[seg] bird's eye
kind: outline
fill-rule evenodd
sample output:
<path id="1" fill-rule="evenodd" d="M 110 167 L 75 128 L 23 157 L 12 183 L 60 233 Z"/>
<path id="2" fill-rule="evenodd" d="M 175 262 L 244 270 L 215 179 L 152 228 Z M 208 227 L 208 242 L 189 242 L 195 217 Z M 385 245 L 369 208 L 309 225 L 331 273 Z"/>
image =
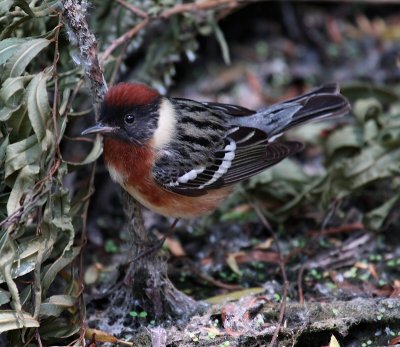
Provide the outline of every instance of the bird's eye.
<path id="1" fill-rule="evenodd" d="M 133 124 L 135 120 L 135 116 L 132 114 L 127 114 L 126 116 L 125 114 L 124 120 L 127 125 L 131 125 Z"/>

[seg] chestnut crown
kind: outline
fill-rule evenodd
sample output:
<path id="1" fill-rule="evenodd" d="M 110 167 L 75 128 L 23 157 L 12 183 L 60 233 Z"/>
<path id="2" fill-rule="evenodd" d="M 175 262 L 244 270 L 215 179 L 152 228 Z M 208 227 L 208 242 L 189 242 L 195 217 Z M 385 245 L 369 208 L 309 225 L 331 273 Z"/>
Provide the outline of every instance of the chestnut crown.
<path id="1" fill-rule="evenodd" d="M 121 140 L 134 143 L 141 145 L 150 139 L 156 130 L 159 114 L 159 108 L 161 100 L 160 94 L 156 91 L 143 84 L 131 83 L 121 83 L 111 87 L 105 96 L 102 106 L 99 121 L 97 124 L 85 130 L 82 134 L 99 133 Z"/>

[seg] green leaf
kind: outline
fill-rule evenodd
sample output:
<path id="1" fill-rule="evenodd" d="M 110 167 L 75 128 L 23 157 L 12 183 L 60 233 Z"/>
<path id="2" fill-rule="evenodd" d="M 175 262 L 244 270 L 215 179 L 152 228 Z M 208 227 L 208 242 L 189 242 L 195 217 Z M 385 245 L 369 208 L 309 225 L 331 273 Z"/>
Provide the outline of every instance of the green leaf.
<path id="1" fill-rule="evenodd" d="M 4 74 L 6 76 L 13 77 L 17 77 L 21 75 L 25 70 L 27 66 L 31 61 L 39 53 L 51 43 L 51 41 L 43 38 L 36 39 L 32 39 L 24 43 L 20 44 L 19 48 L 7 62 L 6 65 L 6 70 Z"/>
<path id="2" fill-rule="evenodd" d="M 220 46 L 225 64 L 229 65 L 231 61 L 230 57 L 229 48 L 225 38 L 224 34 L 217 24 L 215 23 L 213 23 L 213 28 L 215 36 Z"/>
<path id="3" fill-rule="evenodd" d="M 53 246 L 56 242 L 56 238 L 47 235 L 45 236 L 37 237 L 34 239 L 29 239 L 29 242 L 25 242 L 20 245 L 17 250 L 13 255 L 11 270 L 11 274 L 12 278 L 17 278 L 26 274 L 34 270 L 37 263 L 37 258 L 38 254 L 41 249 L 45 248 L 43 255 L 43 261 L 47 259 L 49 256 Z M 0 274 L 0 283 L 3 283 L 5 281 L 4 277 Z M 0 261 L 0 266 L 4 266 L 3 261 Z M 5 263 L 10 260 L 4 259 Z"/>
<path id="4" fill-rule="evenodd" d="M 248 182 L 247 187 L 251 189 L 259 188 L 259 184 L 264 186 L 278 180 L 289 182 L 298 182 L 302 184 L 308 181 L 308 176 L 304 172 L 301 166 L 292 159 L 287 159 L 267 170 L 250 178 Z"/>
<path id="5" fill-rule="evenodd" d="M 4 64 L 8 59 L 12 57 L 15 52 L 20 48 L 21 44 L 22 44 L 28 41 L 27 40 L 23 38 L 9 38 L 0 41 L 0 65 Z"/>
<path id="6" fill-rule="evenodd" d="M 10 215 L 21 206 L 21 200 L 24 196 L 29 194 L 35 184 L 37 176 L 39 173 L 40 169 L 38 165 L 28 165 L 23 168 L 19 173 L 17 177 L 11 192 L 7 205 L 7 211 L 8 215 Z"/>
<path id="7" fill-rule="evenodd" d="M 326 150 L 328 155 L 331 156 L 339 149 L 349 148 L 360 149 L 363 144 L 363 138 L 361 130 L 353 126 L 345 126 L 337 130 L 330 135 L 326 143 Z"/>
<path id="8" fill-rule="evenodd" d="M 24 17 L 19 17 L 19 19 L 15 19 L 12 23 L 7 26 L 5 26 L 0 35 L 0 40 L 12 36 L 12 35 L 16 30 L 19 27 L 26 22 L 31 21 L 31 17 L 27 16 L 22 16 Z"/>
<path id="9" fill-rule="evenodd" d="M 356 117 L 357 120 L 361 123 L 365 123 L 367 120 L 372 119 L 378 119 L 378 118 L 382 112 L 382 106 L 380 102 L 376 99 L 374 98 L 369 98 L 365 99 L 360 99 L 356 101 L 353 108 L 353 112 Z"/>
<path id="10" fill-rule="evenodd" d="M 72 218 L 70 214 L 70 203 L 68 190 L 61 187 L 58 187 L 57 191 L 53 191 L 49 198 L 49 203 L 45 211 L 44 219 L 49 223 L 53 225 L 59 229 L 63 231 L 73 231 Z"/>
<path id="11" fill-rule="evenodd" d="M 32 128 L 28 115 L 27 108 L 24 102 L 22 102 L 19 108 L 14 111 L 7 122 L 7 124 L 12 130 L 10 134 L 10 142 L 14 143 L 14 142 L 22 140 L 27 138 L 31 134 Z"/>
<path id="12" fill-rule="evenodd" d="M 94 142 L 93 146 L 90 152 L 84 160 L 80 162 L 75 162 L 67 161 L 65 162 L 69 165 L 74 166 L 86 165 L 93 162 L 99 158 L 103 151 L 102 141 L 101 136 L 97 135 Z"/>
<path id="13" fill-rule="evenodd" d="M 5 173 L 5 178 L 6 178 L 16 171 L 30 164 L 37 162 L 40 158 L 41 152 L 37 139 L 35 135 L 31 135 L 30 137 L 21 141 L 12 144 L 7 146 L 6 150 Z"/>
<path id="14" fill-rule="evenodd" d="M 2 310 L 0 313 L 0 332 L 3 332 L 16 329 L 39 327 L 39 322 L 33 318 L 29 313 L 23 312 L 21 313 L 22 317 L 20 319 L 17 311 L 11 310 Z"/>
<path id="15" fill-rule="evenodd" d="M 1 0 L 0 3 L 0 14 L 6 14 L 8 13 L 10 9 L 13 4 L 13 0 Z"/>
<path id="16" fill-rule="evenodd" d="M 54 295 L 50 297 L 44 302 L 40 306 L 40 318 L 44 318 L 52 316 L 55 317 L 59 317 L 64 310 L 74 306 L 76 302 L 76 298 L 69 295 Z"/>
<path id="17" fill-rule="evenodd" d="M 32 17 L 35 17 L 35 14 L 34 14 L 29 6 L 29 4 L 24 0 L 14 0 L 14 4 L 19 7 L 27 14 Z"/>
<path id="18" fill-rule="evenodd" d="M 345 177 L 352 177 L 353 184 L 351 186 L 355 189 L 375 180 L 385 178 L 400 172 L 400 149 L 389 151 L 381 150 L 377 148 L 373 148 L 365 151 L 361 154 L 366 154 L 365 156 L 359 157 L 353 162 L 357 164 L 355 168 L 350 161 L 348 164 Z M 366 162 L 362 162 L 364 158 Z M 357 174 L 357 176 L 353 175 Z M 370 152 L 372 153 L 365 153 Z"/>
<path id="19" fill-rule="evenodd" d="M 13 105 L 12 98 L 19 92 L 24 91 L 25 87 L 25 83 L 30 80 L 33 76 L 19 76 L 21 77 L 9 78 L 8 78 L 3 82 L 2 87 L 0 90 L 0 97 L 6 105 Z"/>
<path id="20" fill-rule="evenodd" d="M 364 141 L 370 143 L 374 142 L 374 141 L 377 137 L 379 133 L 379 126 L 375 119 L 368 119 L 364 124 L 363 129 L 364 137 Z"/>
<path id="21" fill-rule="evenodd" d="M 9 302 L 11 297 L 11 295 L 8 291 L 4 291 L 6 290 L 0 288 L 0 306 L 5 304 Z"/>
<path id="22" fill-rule="evenodd" d="M 47 149 L 47 145 L 46 141 L 41 141 L 45 138 L 46 134 L 47 123 L 50 117 L 51 110 L 49 104 L 46 83 L 49 76 L 49 72 L 42 72 L 37 74 L 29 84 L 27 88 L 26 95 L 26 102 L 28 110 L 28 114 L 32 127 L 38 138 L 38 142 L 42 143 L 42 149 L 45 150 Z"/>
<path id="23" fill-rule="evenodd" d="M 398 109 L 397 107 L 393 108 L 394 114 L 390 116 L 383 119 L 383 128 L 380 132 L 378 137 L 380 142 L 386 147 L 400 147 L 400 103 Z"/>
<path id="24" fill-rule="evenodd" d="M 79 247 L 72 247 L 72 249 L 63 253 L 63 254 L 50 265 L 43 270 L 42 285 L 44 295 L 50 286 L 53 282 L 59 271 L 71 263 L 80 252 L 81 248 Z"/>
<path id="25" fill-rule="evenodd" d="M 10 107 L 4 107 L 0 109 L 0 121 L 2 121 L 4 122 L 8 120 L 19 110 L 24 106 L 22 105 L 16 105 L 18 106 Z"/>
<path id="26" fill-rule="evenodd" d="M 360 82 L 362 83 L 353 83 L 341 86 L 341 93 L 351 100 L 349 101 L 354 101 L 368 97 L 372 97 L 377 99 L 381 101 L 381 102 L 392 103 L 399 101 L 399 94 L 395 93 L 393 88 L 389 87 L 385 87 L 369 84 L 371 83 Z"/>
<path id="27" fill-rule="evenodd" d="M 45 339 L 52 339 L 56 338 L 60 339 L 64 339 L 73 335 L 77 334 L 81 328 L 77 321 L 75 322 L 66 321 L 65 319 L 61 318 L 55 318 L 57 319 L 47 321 L 46 319 L 40 326 L 39 331 L 41 338 Z"/>
<path id="28" fill-rule="evenodd" d="M 6 150 L 9 144 L 9 136 L 3 138 L 0 146 L 0 167 L 3 168 L 4 168 L 3 163 L 5 162 L 6 154 Z"/>
<path id="29" fill-rule="evenodd" d="M 379 230 L 389 214 L 395 206 L 400 200 L 400 194 L 397 194 L 390 199 L 380 206 L 367 213 L 364 218 L 365 220 L 364 222 L 367 227 L 372 229 L 375 230 Z"/>

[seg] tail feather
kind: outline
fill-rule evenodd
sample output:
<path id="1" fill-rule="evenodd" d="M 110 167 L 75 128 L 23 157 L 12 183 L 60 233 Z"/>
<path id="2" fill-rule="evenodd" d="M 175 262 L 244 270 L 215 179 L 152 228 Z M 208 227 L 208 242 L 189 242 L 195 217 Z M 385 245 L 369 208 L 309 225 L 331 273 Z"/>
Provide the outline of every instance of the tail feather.
<path id="1" fill-rule="evenodd" d="M 338 85 L 335 83 L 330 83 L 313 90 L 305 94 L 289 100 L 261 109 L 254 115 L 240 118 L 236 118 L 235 123 L 240 126 L 248 126 L 258 128 L 268 134 L 269 138 L 275 138 L 279 136 L 287 130 L 303 123 L 325 119 L 344 115 L 348 113 L 350 109 L 350 105 L 348 101 L 340 92 Z"/>
<path id="2" fill-rule="evenodd" d="M 350 106 L 346 98 L 339 94 L 338 95 L 326 94 L 316 94 L 309 97 L 309 99 L 304 102 L 303 107 L 299 111 L 294 114 L 292 120 L 283 130 L 284 131 L 290 128 L 298 125 L 305 122 L 323 120 L 321 119 L 337 117 L 344 115 L 348 113 L 350 109 Z"/>

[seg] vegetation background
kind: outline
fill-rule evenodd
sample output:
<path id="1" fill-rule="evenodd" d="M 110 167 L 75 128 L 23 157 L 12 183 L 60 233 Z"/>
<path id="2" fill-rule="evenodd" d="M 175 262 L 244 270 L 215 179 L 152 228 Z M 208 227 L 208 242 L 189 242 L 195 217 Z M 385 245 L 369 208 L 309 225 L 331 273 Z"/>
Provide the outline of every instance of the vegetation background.
<path id="1" fill-rule="evenodd" d="M 180 290 L 196 299 L 218 304 L 204 314 L 183 322 L 172 316 L 167 322 L 156 319 L 135 299 L 129 307 L 115 307 L 123 312 L 123 321 L 108 320 L 100 313 L 109 305 L 106 295 L 121 278 L 118 264 L 126 263 L 130 244 L 118 188 L 110 180 L 101 160 L 102 140 L 81 137 L 80 132 L 94 121 L 93 94 L 83 75 L 88 62 L 82 60 L 62 12 L 61 0 L 1 0 L 0 5 L 0 308 L 0 346 L 57 346 L 111 343 L 164 346 L 256 346 L 269 343 L 277 325 L 282 332 L 277 343 L 304 346 L 334 345 L 333 335 L 342 346 L 394 345 L 400 342 L 400 269 L 399 214 L 400 132 L 399 74 L 400 5 L 357 2 L 246 2 L 230 0 L 206 0 L 193 3 L 164 0 L 76 1 L 98 41 L 99 58 L 108 86 L 121 81 L 142 81 L 164 93 L 196 99 L 238 104 L 254 109 L 298 94 L 313 86 L 335 79 L 354 106 L 351 114 L 335 122 L 314 124 L 291 132 L 288 137 L 303 140 L 307 145 L 304 152 L 245 182 L 219 210 L 204 219 L 178 224 L 176 235 L 167 239 L 163 252 L 170 255 L 169 277 Z M 169 221 L 146 211 L 146 227 L 161 235 L 168 230 Z M 278 315 L 286 307 L 285 323 Z"/>

